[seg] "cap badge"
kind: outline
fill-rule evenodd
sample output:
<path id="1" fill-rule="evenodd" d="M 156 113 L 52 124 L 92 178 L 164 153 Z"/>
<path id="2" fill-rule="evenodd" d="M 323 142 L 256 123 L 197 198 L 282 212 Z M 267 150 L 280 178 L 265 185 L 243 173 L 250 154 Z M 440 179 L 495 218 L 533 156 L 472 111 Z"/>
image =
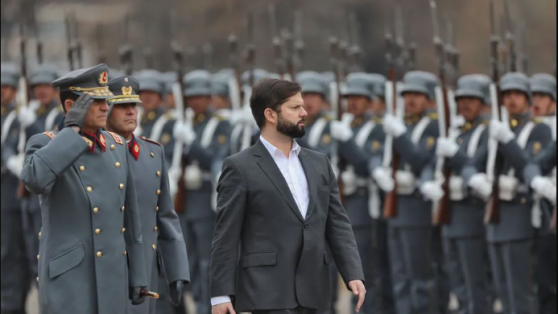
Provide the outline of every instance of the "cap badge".
<path id="1" fill-rule="evenodd" d="M 125 83 L 128 83 L 129 81 L 128 77 L 125 77 L 124 80 Z"/>
<path id="2" fill-rule="evenodd" d="M 133 90 L 132 86 L 123 86 L 122 89 L 122 95 L 129 96 L 131 96 L 133 91 Z"/>
<path id="3" fill-rule="evenodd" d="M 99 84 L 103 85 L 107 85 L 108 83 L 108 73 L 105 71 L 100 74 L 99 80 Z"/>

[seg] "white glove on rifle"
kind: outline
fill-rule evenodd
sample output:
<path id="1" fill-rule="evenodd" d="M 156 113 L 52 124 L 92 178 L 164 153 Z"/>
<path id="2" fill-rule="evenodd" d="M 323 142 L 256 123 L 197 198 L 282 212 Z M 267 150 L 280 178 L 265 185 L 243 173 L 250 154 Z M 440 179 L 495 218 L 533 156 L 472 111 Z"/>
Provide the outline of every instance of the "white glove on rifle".
<path id="1" fill-rule="evenodd" d="M 8 158 L 6 162 L 6 166 L 9 171 L 14 175 L 19 178 L 20 178 L 23 167 L 24 161 L 24 155 L 22 154 L 18 154 L 20 155 L 15 155 Z"/>
<path id="2" fill-rule="evenodd" d="M 180 168 L 176 169 L 174 168 L 170 168 L 168 172 L 169 185 L 171 196 L 175 196 L 178 191 L 178 181 L 180 177 L 181 173 L 181 172 Z"/>
<path id="3" fill-rule="evenodd" d="M 426 182 L 421 185 L 420 190 L 423 196 L 430 200 L 434 202 L 437 202 L 444 197 L 444 192 L 441 187 L 439 183 L 432 181 L 428 182 Z"/>
<path id="4" fill-rule="evenodd" d="M 383 124 L 383 128 L 385 133 L 396 138 L 400 137 L 401 136 L 406 133 L 407 129 L 402 120 L 390 114 L 386 114 L 384 117 Z"/>
<path id="5" fill-rule="evenodd" d="M 395 186 L 395 183 L 391 174 L 391 170 L 382 167 L 378 167 L 372 172 L 372 177 L 380 189 L 388 193 L 393 191 Z"/>
<path id="6" fill-rule="evenodd" d="M 195 141 L 197 137 L 196 134 L 193 129 L 192 125 L 188 123 L 181 123 L 177 121 L 174 126 L 173 134 L 176 139 L 182 142 L 186 145 L 190 145 Z"/>
<path id="7" fill-rule="evenodd" d="M 515 134 L 510 129 L 508 124 L 495 119 L 493 119 L 490 124 L 489 133 L 491 138 L 503 144 L 507 144 L 515 138 Z"/>
<path id="8" fill-rule="evenodd" d="M 351 139 L 353 135 L 353 131 L 349 125 L 341 121 L 331 121 L 330 124 L 331 132 L 331 136 L 336 140 L 341 142 L 345 142 Z"/>
<path id="9" fill-rule="evenodd" d="M 492 184 L 485 173 L 479 173 L 474 175 L 469 179 L 468 186 L 478 195 L 482 198 L 482 199 L 487 200 L 489 199 L 492 193 Z"/>
<path id="10" fill-rule="evenodd" d="M 459 145 L 453 140 L 449 138 L 440 137 L 437 141 L 437 145 L 436 154 L 438 157 L 445 158 L 451 158 L 455 156 L 455 155 L 459 150 Z"/>
<path id="11" fill-rule="evenodd" d="M 540 176 L 536 176 L 532 181 L 530 185 L 533 190 L 539 195 L 549 200 L 552 204 L 556 204 L 556 187 L 550 178 Z"/>
<path id="12" fill-rule="evenodd" d="M 25 107 L 21 108 L 18 115 L 18 119 L 21 125 L 25 128 L 31 125 L 36 121 L 37 117 L 37 116 L 34 109 L 28 107 Z"/>

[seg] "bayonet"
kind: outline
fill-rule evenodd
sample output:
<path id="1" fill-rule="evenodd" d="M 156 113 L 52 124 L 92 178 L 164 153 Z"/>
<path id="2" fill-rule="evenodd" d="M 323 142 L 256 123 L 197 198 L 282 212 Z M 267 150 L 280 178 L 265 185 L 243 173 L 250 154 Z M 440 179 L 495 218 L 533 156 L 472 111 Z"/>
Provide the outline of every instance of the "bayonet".
<path id="1" fill-rule="evenodd" d="M 80 39 L 79 38 L 79 25 L 76 18 L 75 12 L 72 12 L 72 21 L 74 29 L 74 33 L 72 34 L 76 37 L 74 37 L 75 49 L 77 61 L 79 68 L 83 68 L 82 49 L 82 43 Z"/>
<path id="2" fill-rule="evenodd" d="M 151 33 L 152 35 L 151 28 L 151 24 L 149 19 L 145 19 L 143 22 L 144 30 L 144 41 L 143 50 L 142 52 L 145 64 L 146 69 L 153 69 L 154 67 L 153 51 L 151 45 L 151 39 L 152 41 Z"/>
<path id="3" fill-rule="evenodd" d="M 34 34 L 34 36 L 36 40 L 36 52 L 38 64 L 42 64 L 44 60 L 43 55 L 43 44 L 41 40 L 37 25 L 36 14 L 35 9 L 34 7 L 32 11 L 31 9 L 32 21 L 33 28 Z"/>
<path id="4" fill-rule="evenodd" d="M 99 23 L 96 25 L 95 34 L 98 51 L 98 63 L 107 63 L 106 57 L 106 53 L 103 42 L 103 25 Z"/>
<path id="5" fill-rule="evenodd" d="M 248 11 L 246 19 L 246 29 L 247 41 L 245 53 L 246 53 L 246 63 L 250 72 L 249 77 L 249 84 L 251 88 L 255 83 L 254 71 L 255 69 L 255 52 L 254 39 L 253 34 L 254 36 L 253 28 L 254 26 L 253 13 Z"/>
<path id="6" fill-rule="evenodd" d="M 281 78 L 284 78 L 285 74 L 285 63 L 282 56 L 283 54 L 283 46 L 281 38 L 278 33 L 275 7 L 272 3 L 268 7 L 269 16 L 270 20 L 270 24 L 271 34 L 273 39 L 272 41 L 274 53 L 274 61 L 277 71 Z"/>
<path id="7" fill-rule="evenodd" d="M 294 69 L 295 73 L 299 72 L 303 64 L 304 51 L 305 47 L 303 39 L 302 28 L 303 18 L 303 14 L 301 10 L 296 10 L 294 14 L 294 27 L 293 25 L 294 34 L 293 60 Z"/>
<path id="8" fill-rule="evenodd" d="M 508 47 L 509 55 L 509 68 L 511 72 L 517 72 L 517 54 L 515 46 L 516 46 L 515 41 L 515 33 L 513 29 L 511 14 L 509 5 L 508 0 L 504 0 L 504 9 L 505 13 L 504 22 L 506 29 L 506 34 L 505 36 Z"/>
<path id="9" fill-rule="evenodd" d="M 74 55 L 74 49 L 72 31 L 72 27 L 68 11 L 65 15 L 65 29 L 66 35 L 67 57 L 69 64 L 70 71 L 71 71 L 75 70 Z"/>
<path id="10" fill-rule="evenodd" d="M 123 22 L 124 24 L 122 36 L 122 40 L 123 46 L 120 47 L 119 51 L 119 55 L 120 63 L 122 67 L 127 75 L 132 75 L 133 66 L 132 62 L 133 54 L 132 47 L 129 43 L 128 39 L 130 23 L 130 18 L 129 14 L 126 14 Z"/>

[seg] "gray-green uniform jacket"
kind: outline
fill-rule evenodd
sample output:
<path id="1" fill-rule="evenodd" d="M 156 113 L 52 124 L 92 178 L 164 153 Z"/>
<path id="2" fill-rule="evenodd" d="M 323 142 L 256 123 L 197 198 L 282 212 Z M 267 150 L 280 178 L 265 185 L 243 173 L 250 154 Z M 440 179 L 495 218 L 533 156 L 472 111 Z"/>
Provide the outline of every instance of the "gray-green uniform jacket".
<path id="1" fill-rule="evenodd" d="M 129 144 L 131 169 L 134 175 L 134 180 L 140 212 L 144 245 L 144 250 L 149 291 L 157 291 L 159 274 L 164 270 L 167 282 L 183 281 L 188 282 L 190 279 L 187 252 L 178 217 L 174 209 L 174 205 L 170 194 L 167 171 L 163 147 L 159 144 L 145 139 L 134 137 Z M 150 299 L 140 305 L 131 307 L 129 313 L 140 314 L 155 313 L 155 299 Z"/>
<path id="2" fill-rule="evenodd" d="M 476 154 L 480 150 L 487 146 L 488 138 L 488 126 L 479 119 L 474 123 L 467 123 L 461 128 L 460 133 L 456 140 L 460 148 L 454 157 L 449 159 L 449 163 L 452 175 L 450 181 L 451 219 L 450 224 L 444 226 L 443 231 L 444 238 L 459 238 L 481 236 L 485 235 L 485 226 L 483 220 L 486 205 L 483 200 L 469 192 L 467 187 L 461 175 L 464 168 Z"/>
<path id="3" fill-rule="evenodd" d="M 40 241 L 39 269 L 40 313 L 45 314 L 84 314 L 125 313 L 129 304 L 129 287 L 147 286 L 140 217 L 127 147 L 121 137 L 114 138 L 106 132 L 98 131 L 95 142 L 85 138 L 70 128 L 66 128 L 59 132 L 47 132 L 33 136 L 27 143 L 25 161 L 22 173 L 22 181 L 31 192 L 40 195 L 43 223 Z"/>
<path id="4" fill-rule="evenodd" d="M 19 130 L 20 128 L 15 108 L 15 104 L 14 106 L 9 106 L 2 110 L 1 125 L 2 129 L 1 160 L 1 210 L 16 210 L 20 208 L 20 203 L 17 197 L 17 192 L 19 181 L 16 175 L 11 172 L 7 169 L 6 164 L 10 157 L 17 155 L 17 148 L 19 137 Z"/>

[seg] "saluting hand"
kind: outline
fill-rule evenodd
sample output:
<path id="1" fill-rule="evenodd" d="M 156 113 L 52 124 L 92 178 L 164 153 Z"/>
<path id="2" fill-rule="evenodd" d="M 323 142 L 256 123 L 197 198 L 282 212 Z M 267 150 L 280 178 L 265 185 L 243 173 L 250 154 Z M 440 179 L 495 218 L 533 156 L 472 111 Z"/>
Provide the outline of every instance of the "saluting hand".
<path id="1" fill-rule="evenodd" d="M 227 303 L 218 304 L 212 307 L 212 314 L 236 314 L 231 302 L 225 302 Z"/>
<path id="2" fill-rule="evenodd" d="M 90 95 L 84 93 L 75 101 L 72 107 L 68 112 L 65 118 L 64 123 L 66 127 L 77 127 L 81 129 L 83 125 L 85 118 L 90 108 L 94 101 Z"/>
<path id="3" fill-rule="evenodd" d="M 362 306 L 365 299 L 366 290 L 364 286 L 364 283 L 360 280 L 354 280 L 350 282 L 349 283 L 349 287 L 355 296 L 358 296 L 358 302 L 355 310 L 356 310 L 357 314 Z M 217 313 L 212 313 L 215 314 Z"/>

